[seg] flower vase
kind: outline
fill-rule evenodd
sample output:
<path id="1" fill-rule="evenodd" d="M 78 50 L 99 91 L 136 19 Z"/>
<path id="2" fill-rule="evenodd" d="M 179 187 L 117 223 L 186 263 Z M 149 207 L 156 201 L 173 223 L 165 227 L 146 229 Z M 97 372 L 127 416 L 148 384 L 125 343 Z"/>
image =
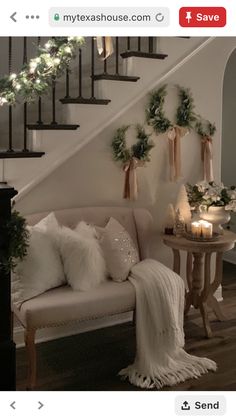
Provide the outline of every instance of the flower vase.
<path id="1" fill-rule="evenodd" d="M 222 225 L 228 223 L 230 220 L 230 211 L 226 210 L 224 206 L 212 206 L 208 207 L 208 209 L 199 207 L 200 213 L 200 218 L 209 222 L 213 224 L 213 232 L 222 235 L 224 231 Z"/>

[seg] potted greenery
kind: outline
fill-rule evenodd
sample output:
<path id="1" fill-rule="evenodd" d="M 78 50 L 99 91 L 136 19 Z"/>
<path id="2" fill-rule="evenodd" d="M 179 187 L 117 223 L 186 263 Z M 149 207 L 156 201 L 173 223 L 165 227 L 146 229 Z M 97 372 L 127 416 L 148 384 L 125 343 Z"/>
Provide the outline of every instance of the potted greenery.
<path id="1" fill-rule="evenodd" d="M 24 259 L 27 254 L 27 251 L 29 243 L 29 232 L 26 225 L 26 221 L 17 211 L 13 211 L 10 219 L 6 223 L 1 226 L 2 237 L 6 237 L 9 244 L 7 251 L 7 253 L 3 255 L 0 261 L 0 265 L 3 270 L 8 273 L 16 268 L 18 262 Z"/>
<path id="2" fill-rule="evenodd" d="M 203 181 L 193 185 L 187 184 L 186 187 L 189 201 L 191 208 L 199 212 L 199 217 L 212 223 L 213 225 L 214 232 L 221 234 L 223 234 L 223 229 L 221 225 L 230 222 L 230 211 L 236 212 L 236 187 L 234 186 L 227 187 L 222 184 L 224 183 L 218 184 L 214 182 L 209 182 Z"/>

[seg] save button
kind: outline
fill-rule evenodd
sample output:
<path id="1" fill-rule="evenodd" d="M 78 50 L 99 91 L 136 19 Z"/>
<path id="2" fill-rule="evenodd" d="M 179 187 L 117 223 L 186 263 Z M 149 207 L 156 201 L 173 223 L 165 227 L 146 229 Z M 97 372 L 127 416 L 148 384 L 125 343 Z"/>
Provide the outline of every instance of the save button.
<path id="1" fill-rule="evenodd" d="M 182 7 L 179 11 L 179 22 L 180 26 L 185 27 L 224 27 L 226 24 L 226 9 L 223 7 Z"/>

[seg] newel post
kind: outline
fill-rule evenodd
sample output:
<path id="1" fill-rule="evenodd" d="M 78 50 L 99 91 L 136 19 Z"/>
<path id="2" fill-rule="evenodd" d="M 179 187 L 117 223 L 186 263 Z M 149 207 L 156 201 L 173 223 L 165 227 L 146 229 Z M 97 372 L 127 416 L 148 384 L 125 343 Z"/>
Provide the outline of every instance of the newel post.
<path id="1" fill-rule="evenodd" d="M 11 274 L 6 272 L 2 269 L 0 264 L 0 378 L 0 390 L 15 390 L 16 382 L 15 378 L 16 374 L 15 349 L 15 344 L 12 339 L 11 326 Z M 11 199 L 18 193 L 15 189 L 6 184 L 1 183 L 0 186 L 0 262 L 6 253 L 9 245 L 7 237 L 4 237 L 4 233 L 2 227 L 7 220 L 10 219 L 11 213 Z"/>

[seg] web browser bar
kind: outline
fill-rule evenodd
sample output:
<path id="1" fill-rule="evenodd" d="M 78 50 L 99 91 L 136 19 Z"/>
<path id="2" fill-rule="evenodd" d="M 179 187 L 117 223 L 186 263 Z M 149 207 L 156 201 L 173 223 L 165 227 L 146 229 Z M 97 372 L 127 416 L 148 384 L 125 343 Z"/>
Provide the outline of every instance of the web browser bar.
<path id="1" fill-rule="evenodd" d="M 56 27 L 112 27 L 116 26 L 119 27 L 148 27 L 168 27 L 170 22 L 169 15 L 169 10 L 167 7 L 149 8 L 132 8 L 128 7 L 106 8 L 108 7 L 100 8 L 77 8 L 72 7 L 64 8 L 60 8 L 52 7 L 49 12 L 49 22 L 51 26 Z"/>

